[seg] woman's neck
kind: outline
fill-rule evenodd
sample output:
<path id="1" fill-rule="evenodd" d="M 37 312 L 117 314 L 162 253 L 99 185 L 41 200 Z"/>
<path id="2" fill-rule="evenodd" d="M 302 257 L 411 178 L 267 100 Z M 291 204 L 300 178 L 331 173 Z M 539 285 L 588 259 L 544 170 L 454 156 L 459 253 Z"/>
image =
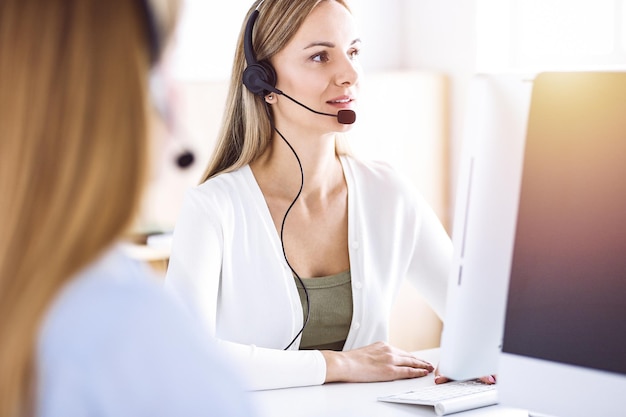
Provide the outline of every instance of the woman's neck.
<path id="1" fill-rule="evenodd" d="M 304 185 L 301 196 L 302 200 L 323 198 L 344 184 L 343 171 L 338 157 L 335 152 L 335 142 L 334 135 L 319 136 L 315 137 L 310 136 L 297 138 L 293 135 L 283 134 L 285 141 L 279 134 L 275 133 L 272 142 L 266 151 L 250 165 L 264 193 L 268 193 L 276 197 L 292 198 L 299 190 L 301 183 L 301 164 L 304 177 Z M 293 153 L 297 153 L 298 159 Z M 289 142 L 288 146 L 285 140 Z"/>

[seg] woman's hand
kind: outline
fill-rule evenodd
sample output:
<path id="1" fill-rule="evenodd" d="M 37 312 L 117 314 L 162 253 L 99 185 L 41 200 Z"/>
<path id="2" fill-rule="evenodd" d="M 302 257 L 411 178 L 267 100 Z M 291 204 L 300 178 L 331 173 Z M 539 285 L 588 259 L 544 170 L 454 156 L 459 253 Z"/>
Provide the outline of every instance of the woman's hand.
<path id="1" fill-rule="evenodd" d="M 435 379 L 434 377 L 435 384 L 442 384 L 450 381 L 452 380 L 440 374 L 439 371 L 438 366 L 435 372 Z M 490 376 L 485 376 L 477 379 L 484 383 L 490 385 L 492 384 L 496 384 L 496 375 L 488 375 Z"/>
<path id="2" fill-rule="evenodd" d="M 341 352 L 331 351 L 321 351 L 326 361 L 326 382 L 375 382 L 422 377 L 428 374 L 434 370 L 434 366 L 426 361 L 420 359 L 408 352 L 395 348 L 384 342 L 378 342 L 355 350 Z"/>

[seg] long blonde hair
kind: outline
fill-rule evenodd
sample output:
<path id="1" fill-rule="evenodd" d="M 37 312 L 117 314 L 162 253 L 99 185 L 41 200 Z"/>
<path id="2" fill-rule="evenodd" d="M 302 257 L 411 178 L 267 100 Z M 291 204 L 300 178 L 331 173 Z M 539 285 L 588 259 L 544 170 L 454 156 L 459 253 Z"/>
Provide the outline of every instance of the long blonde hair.
<path id="1" fill-rule="evenodd" d="M 130 224 L 139 204 L 148 166 L 147 79 L 151 59 L 146 15 L 140 0 L 1 0 L 0 5 L 0 417 L 32 415 L 36 374 L 35 354 L 39 327 L 48 308 L 61 287 L 116 240 Z"/>
<path id="2" fill-rule="evenodd" d="M 291 40 L 306 18 L 319 3 L 331 0 L 257 0 L 250 8 L 243 22 L 239 35 L 232 68 L 231 78 L 224 116 L 213 153 L 201 182 L 221 173 L 231 171 L 250 163 L 264 152 L 272 138 L 271 116 L 262 98 L 254 95 L 242 85 L 242 75 L 246 67 L 244 51 L 244 38 L 245 26 L 252 12 L 258 8 L 259 16 L 254 26 L 252 44 L 258 61 L 268 61 Z M 348 147 L 343 138 L 337 134 L 337 153 L 347 153 Z M 349 10 L 347 3 L 342 0 L 332 0 L 341 4 Z"/>

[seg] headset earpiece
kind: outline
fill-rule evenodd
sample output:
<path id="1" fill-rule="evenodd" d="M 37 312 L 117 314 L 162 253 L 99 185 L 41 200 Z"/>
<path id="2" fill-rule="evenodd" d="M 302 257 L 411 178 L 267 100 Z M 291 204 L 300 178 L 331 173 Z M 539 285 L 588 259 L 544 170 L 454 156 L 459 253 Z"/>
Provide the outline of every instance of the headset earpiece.
<path id="1" fill-rule="evenodd" d="M 274 86 L 276 82 L 276 76 L 273 67 L 265 62 L 261 61 L 251 65 L 248 65 L 244 71 L 242 78 L 244 86 L 254 94 L 260 96 L 264 96 L 271 92 L 278 93 Z"/>
<path id="2" fill-rule="evenodd" d="M 149 0 L 141 0 L 140 5 L 145 18 L 149 50 L 150 66 L 153 67 L 158 63 L 161 52 L 162 46 L 161 36 L 156 16 L 152 8 Z"/>
<path id="3" fill-rule="evenodd" d="M 271 92 L 279 93 L 275 87 L 277 79 L 275 71 L 271 64 L 266 61 L 257 61 L 253 46 L 252 33 L 255 22 L 259 14 L 259 10 L 254 10 L 250 16 L 246 25 L 244 36 L 244 50 L 247 66 L 242 75 L 242 81 L 246 88 L 254 94 L 262 97 Z"/>

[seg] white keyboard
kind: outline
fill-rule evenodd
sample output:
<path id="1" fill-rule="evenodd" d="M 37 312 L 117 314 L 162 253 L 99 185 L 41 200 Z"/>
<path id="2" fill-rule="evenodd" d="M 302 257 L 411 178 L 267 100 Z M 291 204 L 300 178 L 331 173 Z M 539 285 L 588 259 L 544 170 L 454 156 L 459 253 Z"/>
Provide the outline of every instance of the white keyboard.
<path id="1" fill-rule="evenodd" d="M 490 405 L 497 404 L 497 394 L 496 385 L 490 385 L 474 380 L 468 381 L 454 381 L 443 384 L 417 388 L 418 389 L 377 398 L 379 401 L 392 402 L 433 406 L 437 415 L 443 415 L 452 413 Z"/>

